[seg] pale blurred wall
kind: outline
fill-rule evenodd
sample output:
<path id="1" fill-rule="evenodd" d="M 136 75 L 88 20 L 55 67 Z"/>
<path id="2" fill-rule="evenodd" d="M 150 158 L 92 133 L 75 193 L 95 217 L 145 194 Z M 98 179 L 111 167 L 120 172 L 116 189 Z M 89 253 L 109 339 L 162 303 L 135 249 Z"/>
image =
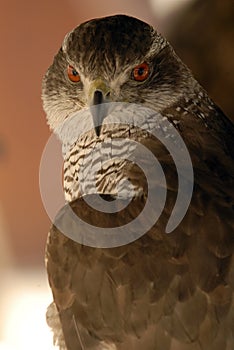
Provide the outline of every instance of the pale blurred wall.
<path id="1" fill-rule="evenodd" d="M 90 18 L 117 13 L 127 13 L 152 23 L 151 11 L 148 5 L 147 1 L 137 0 L 100 1 L 92 0 L 81 1 L 77 0 L 42 0 L 38 1 L 24 0 L 1 0 L 0 9 L 0 40 L 1 44 L 0 53 L 0 104 L 1 108 L 0 121 L 0 140 L 3 145 L 0 160 L 0 217 L 4 218 L 4 229 L 0 226 L 1 241 L 7 242 L 4 247 L 8 247 L 8 252 L 13 258 L 16 264 L 43 263 L 45 241 L 50 224 L 49 220 L 42 205 L 39 191 L 38 178 L 39 164 L 42 151 L 50 134 L 41 105 L 41 83 L 42 77 L 58 49 L 65 34 L 79 23 Z M 0 250 L 0 268 L 3 261 L 3 249 L 6 256 L 6 249 L 1 245 Z"/>

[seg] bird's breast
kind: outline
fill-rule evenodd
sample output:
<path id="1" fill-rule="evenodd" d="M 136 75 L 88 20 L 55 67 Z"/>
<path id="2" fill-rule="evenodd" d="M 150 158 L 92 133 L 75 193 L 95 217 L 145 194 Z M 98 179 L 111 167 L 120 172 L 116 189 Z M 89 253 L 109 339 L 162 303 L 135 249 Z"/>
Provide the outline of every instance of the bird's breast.
<path id="1" fill-rule="evenodd" d="M 141 170 L 136 164 L 138 160 L 134 159 L 134 154 L 138 144 L 138 138 L 130 136 L 129 127 L 124 132 L 114 136 L 109 134 L 98 138 L 85 138 L 77 140 L 71 148 L 65 158 L 64 167 L 64 188 L 66 200 L 71 201 L 84 195 L 97 193 L 102 194 L 109 194 L 123 198 L 131 198 L 142 193 L 144 186 L 144 176 Z"/>

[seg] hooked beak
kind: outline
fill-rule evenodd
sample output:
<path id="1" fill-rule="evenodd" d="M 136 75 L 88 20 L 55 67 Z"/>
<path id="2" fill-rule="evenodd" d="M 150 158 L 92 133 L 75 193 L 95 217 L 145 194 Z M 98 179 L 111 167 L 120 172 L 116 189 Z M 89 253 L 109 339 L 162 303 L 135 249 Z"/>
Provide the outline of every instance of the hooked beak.
<path id="1" fill-rule="evenodd" d="M 100 80 L 95 80 L 92 84 L 89 91 L 90 91 L 89 96 L 90 103 L 89 103 L 93 119 L 93 123 L 96 135 L 99 137 L 100 135 L 103 119 L 108 115 L 108 102 L 110 102 L 110 91 L 104 82 Z"/>

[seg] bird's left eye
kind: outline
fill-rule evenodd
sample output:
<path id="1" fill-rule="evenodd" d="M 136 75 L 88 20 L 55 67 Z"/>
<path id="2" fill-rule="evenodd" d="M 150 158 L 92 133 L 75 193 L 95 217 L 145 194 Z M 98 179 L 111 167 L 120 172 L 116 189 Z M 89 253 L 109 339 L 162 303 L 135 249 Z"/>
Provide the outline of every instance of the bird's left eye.
<path id="1" fill-rule="evenodd" d="M 67 69 L 67 71 L 68 77 L 71 81 L 76 83 L 80 81 L 80 76 L 78 72 L 77 72 L 75 68 L 69 65 Z"/>
<path id="2" fill-rule="evenodd" d="M 133 70 L 133 76 L 134 80 L 142 82 L 143 81 L 147 79 L 149 75 L 149 65 L 145 62 L 136 66 Z"/>

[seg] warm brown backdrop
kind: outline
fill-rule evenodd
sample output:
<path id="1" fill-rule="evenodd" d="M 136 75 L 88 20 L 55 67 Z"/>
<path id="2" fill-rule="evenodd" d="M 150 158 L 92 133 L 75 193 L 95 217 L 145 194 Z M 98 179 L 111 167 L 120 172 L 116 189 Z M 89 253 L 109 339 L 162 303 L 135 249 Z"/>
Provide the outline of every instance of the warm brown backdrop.
<path id="1" fill-rule="evenodd" d="M 15 263 L 43 263 L 44 248 L 46 237 L 50 224 L 41 202 L 38 181 L 39 164 L 42 151 L 50 133 L 46 124 L 44 113 L 41 106 L 41 83 L 42 77 L 58 49 L 65 34 L 79 23 L 92 17 L 101 16 L 119 12 L 132 14 L 146 20 L 150 20 L 150 9 L 141 1 L 131 0 L 127 2 L 123 0 L 117 2 L 95 1 L 42 0 L 38 1 L 24 0 L 20 1 L 14 0 L 2 0 L 0 14 L 0 40 L 1 44 L 0 69 L 0 103 L 1 107 L 0 126 L 0 137 L 1 141 L 0 164 L 0 225 L 4 225 L 4 230 L 0 228 L 0 246 L 0 267 L 3 255 L 11 255 Z"/>
<path id="2" fill-rule="evenodd" d="M 0 13 L 0 40 L 1 44 L 0 69 L 0 104 L 1 108 L 0 123 L 0 268 L 3 264 L 3 257 L 10 258 L 17 264 L 43 263 L 44 247 L 47 233 L 50 223 L 41 202 L 38 183 L 38 173 L 41 154 L 50 133 L 46 124 L 40 98 L 42 77 L 59 47 L 63 38 L 64 34 L 81 22 L 90 18 L 118 13 L 124 13 L 136 16 L 157 26 L 159 30 L 165 33 L 167 29 L 167 24 L 157 13 L 153 13 L 148 1 L 136 0 L 101 1 L 91 0 L 82 1 L 78 0 L 42 0 L 38 1 L 24 0 L 1 0 Z M 228 69 L 221 76 L 220 90 L 225 91 L 225 78 L 229 87 L 224 95 L 232 93 L 229 76 L 234 73 Z M 191 34 L 195 44 L 194 28 L 189 30 L 179 22 L 178 28 L 183 29 L 187 39 Z M 183 57 L 183 50 L 179 40 L 173 35 L 176 31 L 176 27 L 169 33 L 180 50 Z M 201 4 L 192 11 L 195 16 L 203 10 Z M 172 29 L 174 16 L 170 16 L 168 23 Z M 219 11 L 213 14 L 215 21 L 219 21 Z M 203 27 L 203 34 L 207 30 L 204 21 L 198 25 Z M 218 90 L 208 86 L 214 93 L 214 97 L 218 96 Z M 203 62 L 198 60 L 195 64 L 195 68 Z M 233 57 L 227 56 L 230 62 L 234 62 Z M 218 37 L 213 45 L 218 45 L 219 39 Z M 220 99 L 218 103 L 222 106 L 224 100 Z M 183 38 L 186 50 L 188 46 Z M 209 36 L 213 29 L 209 29 Z M 191 47 L 200 47 L 192 44 Z M 199 68 L 196 75 L 199 76 Z M 228 6 L 226 12 L 230 11 Z M 185 55 L 189 62 L 189 57 Z"/>

